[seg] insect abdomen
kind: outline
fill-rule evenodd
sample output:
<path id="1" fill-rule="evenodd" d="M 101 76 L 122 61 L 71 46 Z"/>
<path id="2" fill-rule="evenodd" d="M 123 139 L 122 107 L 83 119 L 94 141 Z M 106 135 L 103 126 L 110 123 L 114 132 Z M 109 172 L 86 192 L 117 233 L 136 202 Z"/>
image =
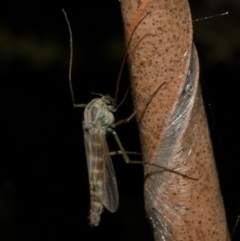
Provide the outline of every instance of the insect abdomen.
<path id="1" fill-rule="evenodd" d="M 101 143 L 97 142 L 96 141 L 94 137 L 92 143 L 91 141 L 91 145 L 94 150 L 89 157 L 91 161 L 93 169 L 92 168 L 91 175 L 92 175 L 90 183 L 90 215 L 89 217 L 91 226 L 98 226 L 101 218 L 101 215 L 103 211 L 103 206 L 102 202 L 100 198 L 101 197 L 103 196 L 103 172 L 104 167 L 103 150 Z M 93 134 L 92 137 L 94 136 Z"/>
<path id="2" fill-rule="evenodd" d="M 98 196 L 98 195 L 93 194 L 91 195 L 90 204 L 90 214 L 89 218 L 90 222 L 90 226 L 98 226 L 101 219 L 101 215 L 103 211 L 103 206 Z"/>
<path id="3" fill-rule="evenodd" d="M 90 215 L 89 217 L 91 226 L 98 226 L 101 218 L 101 215 L 103 211 L 103 205 L 100 199 L 100 198 L 103 194 L 103 184 L 102 179 L 98 179 L 96 176 L 92 182 L 92 187 L 90 191 Z M 102 175 L 102 171 L 104 170 L 96 170 L 98 171 L 93 171 L 93 175 L 100 176 Z M 98 162 L 103 162 L 102 158 L 98 158 Z"/>

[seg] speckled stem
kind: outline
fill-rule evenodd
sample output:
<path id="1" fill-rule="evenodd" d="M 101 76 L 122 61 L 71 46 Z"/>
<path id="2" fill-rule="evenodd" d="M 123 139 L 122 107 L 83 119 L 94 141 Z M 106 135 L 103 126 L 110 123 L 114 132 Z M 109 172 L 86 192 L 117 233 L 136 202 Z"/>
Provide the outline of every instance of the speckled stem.
<path id="1" fill-rule="evenodd" d="M 145 165 L 145 207 L 152 224 L 156 241 L 216 241 L 225 241 L 230 240 L 227 227 L 222 199 L 219 187 L 218 180 L 205 112 L 202 100 L 199 82 L 199 67 L 197 54 L 192 41 L 192 22 L 188 2 L 184 0 L 121 0 L 121 4 L 127 42 L 129 41 L 132 31 L 142 18 L 145 17 L 134 33 L 129 49 L 129 61 L 132 89 L 139 127 L 144 161 L 176 171 L 181 174 L 174 173 L 162 168 Z M 155 93 L 159 86 L 165 82 L 165 84 Z"/>

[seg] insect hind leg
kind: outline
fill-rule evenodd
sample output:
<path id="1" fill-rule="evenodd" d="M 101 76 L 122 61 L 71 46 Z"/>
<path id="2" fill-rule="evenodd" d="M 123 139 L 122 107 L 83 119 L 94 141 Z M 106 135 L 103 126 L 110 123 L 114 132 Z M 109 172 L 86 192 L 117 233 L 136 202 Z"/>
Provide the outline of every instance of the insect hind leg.
<path id="1" fill-rule="evenodd" d="M 111 156 L 118 155 L 122 155 L 122 151 L 120 150 L 116 151 L 111 151 L 110 154 Z M 138 155 L 141 156 L 141 153 L 135 152 L 125 151 L 126 154 L 134 155 Z"/>
<path id="2" fill-rule="evenodd" d="M 132 154 L 131 152 L 126 152 L 123 147 L 121 142 L 117 134 L 114 129 L 109 129 L 108 131 L 113 134 L 116 141 L 120 149 L 120 151 L 117 151 L 116 155 L 117 154 L 122 154 L 123 157 L 125 162 L 128 164 L 136 164 L 147 165 L 154 166 L 163 170 L 163 171 L 167 171 L 181 176 L 195 181 L 199 179 L 197 178 L 191 177 L 175 170 L 168 168 L 157 164 L 151 163 L 146 162 L 148 161 L 140 161 L 130 160 L 130 159 L 127 154 L 127 153 Z M 136 154 L 135 152 L 134 154 Z"/>

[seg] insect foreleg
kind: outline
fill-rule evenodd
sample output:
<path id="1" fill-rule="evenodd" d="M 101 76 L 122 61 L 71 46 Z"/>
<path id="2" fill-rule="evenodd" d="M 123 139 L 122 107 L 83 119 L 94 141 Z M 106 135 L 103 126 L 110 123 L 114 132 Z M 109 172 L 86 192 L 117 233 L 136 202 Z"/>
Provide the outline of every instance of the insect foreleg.
<path id="1" fill-rule="evenodd" d="M 84 108 L 88 105 L 86 104 L 75 104 L 74 102 L 73 106 L 76 108 Z"/>

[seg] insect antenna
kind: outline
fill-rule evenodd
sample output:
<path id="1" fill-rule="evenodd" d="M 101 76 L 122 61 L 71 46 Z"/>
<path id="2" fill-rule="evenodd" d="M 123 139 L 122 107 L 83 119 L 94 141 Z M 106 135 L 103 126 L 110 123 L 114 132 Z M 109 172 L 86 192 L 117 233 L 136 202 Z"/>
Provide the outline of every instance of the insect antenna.
<path id="1" fill-rule="evenodd" d="M 118 75 L 116 87 L 115 94 L 114 98 L 113 109 L 118 109 L 119 107 L 124 101 L 127 95 L 126 93 L 123 99 L 117 107 L 117 103 L 118 93 L 120 82 L 121 77 L 123 68 L 127 57 L 130 44 L 132 39 L 135 32 L 135 31 L 139 25 L 151 12 L 148 12 L 136 25 L 133 30 L 129 40 L 127 44 L 123 59 L 121 65 Z M 127 92 L 128 94 L 128 91 Z"/>

